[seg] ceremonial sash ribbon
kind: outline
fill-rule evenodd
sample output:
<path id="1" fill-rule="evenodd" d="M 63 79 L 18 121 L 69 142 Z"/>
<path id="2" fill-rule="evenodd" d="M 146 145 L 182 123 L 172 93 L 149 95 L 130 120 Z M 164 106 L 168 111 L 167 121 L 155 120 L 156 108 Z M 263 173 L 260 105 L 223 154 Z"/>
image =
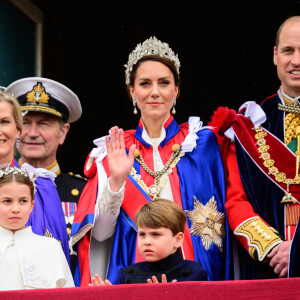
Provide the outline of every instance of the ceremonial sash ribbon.
<path id="1" fill-rule="evenodd" d="M 257 140 L 255 137 L 256 132 L 253 128 L 253 123 L 247 118 L 242 115 L 236 115 L 232 120 L 232 128 L 238 141 L 252 160 L 268 178 L 272 181 L 285 192 L 287 187 L 285 183 L 276 181 L 274 176 L 268 173 L 268 168 L 263 165 L 264 160 L 260 158 L 261 154 L 257 149 L 258 147 L 256 144 Z M 268 135 L 263 138 L 266 140 L 266 145 L 270 146 L 268 153 L 270 154 L 270 158 L 274 160 L 275 162 L 274 166 L 278 167 L 279 172 L 283 172 L 286 174 L 286 178 L 294 178 L 295 176 L 296 157 L 278 138 L 264 128 Z M 289 186 L 289 191 L 295 199 L 299 202 L 300 196 L 300 190 L 298 186 L 293 184 Z"/>

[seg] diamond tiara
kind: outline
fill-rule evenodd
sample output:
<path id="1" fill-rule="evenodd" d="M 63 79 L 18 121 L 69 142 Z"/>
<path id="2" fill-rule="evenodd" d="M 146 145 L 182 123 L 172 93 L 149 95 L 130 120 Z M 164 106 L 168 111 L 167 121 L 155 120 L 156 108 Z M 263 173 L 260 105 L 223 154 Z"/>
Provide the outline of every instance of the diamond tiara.
<path id="1" fill-rule="evenodd" d="M 36 183 L 35 185 L 36 176 L 30 174 L 27 170 L 23 168 L 19 168 L 15 166 L 11 166 L 13 167 L 7 167 L 4 169 L 0 169 L 0 178 L 1 178 L 7 175 L 12 174 L 18 174 L 16 173 L 23 175 L 24 177 L 28 177 L 32 183 L 34 188 L 34 195 L 36 192 Z"/>
<path id="2" fill-rule="evenodd" d="M 126 69 L 125 71 L 126 81 L 126 85 L 129 85 L 130 81 L 130 74 L 133 69 L 133 67 L 143 56 L 150 55 L 158 55 L 169 59 L 174 63 L 178 73 L 179 75 L 180 62 L 177 54 L 175 55 L 174 51 L 170 48 L 168 44 L 162 42 L 155 37 L 150 37 L 150 38 L 146 40 L 141 44 L 141 43 L 137 45 L 135 49 L 130 53 L 128 61 L 126 65 L 124 65 Z"/>

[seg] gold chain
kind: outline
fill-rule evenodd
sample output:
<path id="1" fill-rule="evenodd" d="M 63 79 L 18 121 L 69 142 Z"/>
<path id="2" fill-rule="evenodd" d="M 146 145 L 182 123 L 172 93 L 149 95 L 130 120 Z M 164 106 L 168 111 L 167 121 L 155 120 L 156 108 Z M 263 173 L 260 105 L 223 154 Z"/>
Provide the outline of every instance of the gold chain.
<path id="1" fill-rule="evenodd" d="M 171 156 L 168 161 L 165 165 L 161 171 L 157 171 L 155 172 L 150 169 L 146 164 L 140 152 L 138 157 L 135 157 L 136 161 L 142 166 L 145 171 L 157 180 L 159 181 L 159 179 L 162 175 L 166 173 L 166 172 L 169 168 L 172 162 L 179 156 L 180 152 L 180 150 L 179 150 L 175 152 L 172 152 Z"/>
<path id="2" fill-rule="evenodd" d="M 286 184 L 299 184 L 300 182 L 300 176 L 296 175 L 293 179 L 291 178 L 286 178 L 286 174 L 284 172 L 280 172 L 277 167 L 273 166 L 275 165 L 275 161 L 271 158 L 269 152 L 268 154 L 269 145 L 266 145 L 266 141 L 264 137 L 268 135 L 267 134 L 265 130 L 264 132 L 263 129 L 260 125 L 259 127 L 254 129 L 256 133 L 255 137 L 257 141 L 256 145 L 259 145 L 258 150 L 261 154 L 260 158 L 264 159 L 263 165 L 268 168 L 270 174 L 274 176 L 276 181 L 285 183 Z"/>
<path id="3" fill-rule="evenodd" d="M 146 193 L 154 199 L 158 197 L 160 192 L 166 183 L 167 181 L 167 176 L 166 176 L 162 179 L 161 179 L 164 174 L 168 174 L 172 173 L 172 168 L 174 168 L 179 161 L 181 157 L 185 155 L 184 151 L 183 153 L 180 149 L 174 152 L 175 151 L 173 151 L 170 158 L 161 171 L 153 172 L 146 164 L 141 154 L 138 152 L 135 158 L 137 162 L 141 165 L 146 172 L 155 178 L 155 184 L 154 184 L 149 187 L 145 184 L 145 182 L 141 179 L 141 175 L 137 174 L 137 172 L 134 167 L 132 168 L 131 173 L 133 177 L 143 189 Z"/>
<path id="4" fill-rule="evenodd" d="M 292 184 L 299 184 L 300 182 L 300 176 L 296 173 L 295 177 L 293 178 L 287 178 L 287 177 L 286 173 L 282 172 L 279 171 L 277 167 L 275 167 L 275 160 L 271 159 L 270 155 L 267 151 L 271 148 L 266 143 L 265 137 L 267 136 L 267 132 L 263 130 L 264 129 L 260 126 L 257 128 L 253 128 L 256 132 L 255 137 L 257 141 L 256 145 L 258 146 L 257 150 L 261 153 L 261 156 L 258 158 L 262 158 L 264 160 L 263 164 L 269 171 L 268 175 L 269 174 L 274 176 L 276 181 L 279 182 L 283 183 L 287 185 L 287 192 L 285 196 L 283 199 L 282 203 L 286 203 L 295 202 L 295 200 L 294 200 L 289 192 L 289 186 Z"/>

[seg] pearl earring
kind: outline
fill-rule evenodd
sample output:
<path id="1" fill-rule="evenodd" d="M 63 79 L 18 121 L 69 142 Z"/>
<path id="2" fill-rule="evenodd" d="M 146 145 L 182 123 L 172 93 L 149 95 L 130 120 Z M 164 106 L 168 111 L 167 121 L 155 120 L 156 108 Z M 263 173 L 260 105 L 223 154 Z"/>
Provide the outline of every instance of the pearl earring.
<path id="1" fill-rule="evenodd" d="M 176 112 L 175 108 L 176 102 L 176 97 L 174 97 L 173 102 L 172 114 L 175 114 Z"/>
<path id="2" fill-rule="evenodd" d="M 136 106 L 136 102 L 137 104 L 136 98 L 134 98 L 132 99 L 134 108 L 133 114 L 134 112 L 135 116 L 138 112 Z"/>

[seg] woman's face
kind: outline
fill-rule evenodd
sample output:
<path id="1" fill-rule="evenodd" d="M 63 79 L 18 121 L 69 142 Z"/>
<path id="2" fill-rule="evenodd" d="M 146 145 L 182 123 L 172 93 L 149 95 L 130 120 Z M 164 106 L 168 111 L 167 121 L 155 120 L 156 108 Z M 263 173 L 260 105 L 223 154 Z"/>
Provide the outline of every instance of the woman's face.
<path id="1" fill-rule="evenodd" d="M 173 105 L 174 98 L 176 98 L 178 93 L 178 87 L 175 86 L 174 77 L 170 69 L 162 63 L 155 61 L 145 61 L 138 67 L 134 84 L 130 89 L 131 96 L 136 99 L 138 108 L 140 109 L 142 119 L 162 120 L 162 121 L 166 120 L 170 113 L 170 111 Z"/>
<path id="2" fill-rule="evenodd" d="M 16 126 L 16 125 L 12 112 L 11 104 L 5 101 L 0 101 L 0 164 L 9 163 L 11 160 L 13 156 L 14 152 L 14 146 L 16 138 L 18 137 L 20 133 Z"/>

